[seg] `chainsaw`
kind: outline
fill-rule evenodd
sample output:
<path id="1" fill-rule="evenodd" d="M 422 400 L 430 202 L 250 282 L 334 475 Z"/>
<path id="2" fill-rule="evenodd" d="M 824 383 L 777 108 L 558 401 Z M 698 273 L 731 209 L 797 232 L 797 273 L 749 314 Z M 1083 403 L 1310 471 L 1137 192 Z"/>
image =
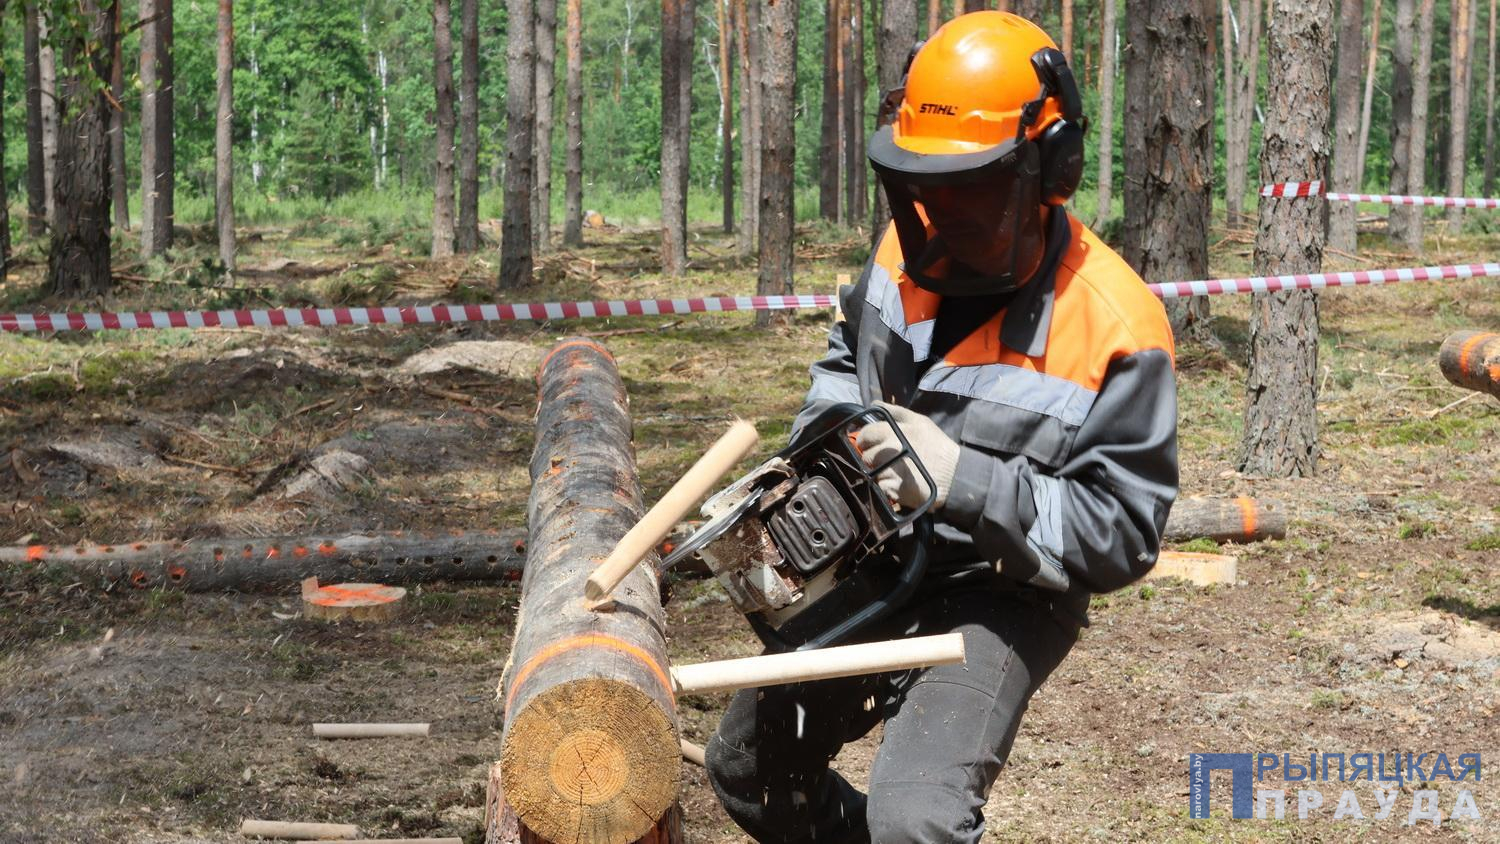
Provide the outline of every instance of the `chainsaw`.
<path id="1" fill-rule="evenodd" d="M 926 569 L 932 495 L 915 509 L 899 509 L 878 486 L 877 475 L 901 460 L 909 460 L 932 491 L 934 483 L 885 408 L 842 403 L 831 406 L 811 421 L 791 445 L 706 501 L 700 511 L 708 521 L 673 550 L 663 561 L 666 568 L 693 556 L 703 560 L 770 651 L 808 650 L 838 643 L 902 605 L 912 594 Z M 866 466 L 855 441 L 863 425 L 884 421 L 895 430 L 901 450 L 879 466 Z"/>

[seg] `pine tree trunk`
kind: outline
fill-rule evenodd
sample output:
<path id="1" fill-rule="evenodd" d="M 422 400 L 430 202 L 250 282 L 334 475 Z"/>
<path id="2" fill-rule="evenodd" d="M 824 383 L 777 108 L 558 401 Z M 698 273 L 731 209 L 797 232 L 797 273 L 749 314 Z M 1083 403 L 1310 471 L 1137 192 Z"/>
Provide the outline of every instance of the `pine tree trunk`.
<path id="1" fill-rule="evenodd" d="M 536 102 L 535 183 L 532 199 L 533 205 L 533 234 L 536 254 L 544 254 L 551 250 L 551 172 L 555 85 L 557 0 L 536 0 L 537 30 Z"/>
<path id="2" fill-rule="evenodd" d="M 741 73 L 740 94 L 740 145 L 742 210 L 736 246 L 737 252 L 745 257 L 756 251 L 759 232 L 762 115 L 760 106 L 762 95 L 761 88 L 762 64 L 759 26 L 761 3 L 735 0 L 737 45 Z"/>
<path id="3" fill-rule="evenodd" d="M 43 157 L 45 217 L 49 226 L 55 228 L 57 222 L 55 206 L 56 168 L 56 158 L 58 138 L 59 104 L 56 70 L 55 49 L 49 45 L 50 18 L 54 8 L 43 7 L 43 12 L 39 18 L 41 45 L 39 55 L 42 128 L 42 149 Z"/>
<path id="4" fill-rule="evenodd" d="M 1010 0 L 1009 11 L 1038 24 L 1042 22 L 1045 6 L 1045 0 Z M 966 0 L 966 11 L 978 11 L 988 8 L 987 0 Z"/>
<path id="5" fill-rule="evenodd" d="M 1335 93 L 1336 101 L 1333 135 L 1333 158 L 1330 179 L 1331 189 L 1343 192 L 1358 192 L 1358 148 L 1357 137 L 1360 114 L 1360 98 L 1361 64 L 1363 56 L 1363 0 L 1339 0 L 1339 16 Z M 1356 249 L 1355 203 L 1330 203 L 1328 210 L 1328 244 L 1330 248 L 1352 253 Z M 1315 174 L 1306 174 L 1305 179 L 1315 178 Z"/>
<path id="6" fill-rule="evenodd" d="M 60 81 L 59 113 L 63 119 L 58 137 L 55 189 L 55 225 L 49 257 L 48 277 L 53 294 L 65 297 L 106 293 L 111 289 L 109 128 L 111 108 L 107 89 L 96 82 L 110 78 L 115 32 L 115 3 L 80 0 L 72 11 L 81 17 L 80 24 L 62 44 L 62 66 L 66 71 Z"/>
<path id="7" fill-rule="evenodd" d="M 457 252 L 467 254 L 477 251 L 480 243 L 478 213 L 479 179 L 479 39 L 478 0 L 461 0 L 460 25 L 460 58 L 461 80 L 459 92 L 458 201 L 458 218 L 455 239 Z"/>
<path id="8" fill-rule="evenodd" d="M 582 116 L 583 112 L 582 83 L 582 0 L 566 0 L 567 16 L 566 57 L 567 69 L 566 91 L 567 105 L 566 116 L 565 209 L 564 244 L 569 247 L 583 246 L 582 229 L 582 172 L 583 150 Z"/>
<path id="9" fill-rule="evenodd" d="M 433 0 L 432 15 L 434 38 L 434 87 L 436 111 L 434 193 L 431 257 L 436 260 L 454 255 L 455 220 L 454 155 L 456 121 L 454 111 L 453 54 L 451 35 L 451 0 Z"/>
<path id="10" fill-rule="evenodd" d="M 162 253 L 172 245 L 174 216 L 173 207 L 175 152 L 174 138 L 173 91 L 174 80 L 172 51 L 173 19 L 172 0 L 141 0 L 141 19 L 145 22 L 141 34 L 140 78 L 142 94 L 141 106 L 142 202 L 141 225 L 142 253 L 144 257 L 151 257 Z"/>
<path id="11" fill-rule="evenodd" d="M 688 230 L 687 217 L 687 199 L 690 189 L 691 127 L 694 56 L 696 52 L 695 36 L 697 0 L 683 0 L 683 15 L 681 25 L 679 60 L 680 64 L 679 79 L 679 133 L 683 139 L 679 178 L 683 188 L 682 221 L 685 251 Z"/>
<path id="12" fill-rule="evenodd" d="M 1103 12 L 1101 64 L 1099 96 L 1098 149 L 1097 210 L 1093 225 L 1101 230 L 1112 217 L 1113 149 L 1116 47 L 1116 0 L 1102 0 Z"/>
<path id="13" fill-rule="evenodd" d="M 1248 222 L 1244 209 L 1246 183 L 1249 173 L 1249 154 L 1255 109 L 1260 58 L 1260 37 L 1263 13 L 1261 0 L 1238 0 L 1238 36 L 1235 59 L 1236 74 L 1232 116 L 1226 113 L 1226 130 L 1225 191 L 1227 220 L 1232 227 Z"/>
<path id="14" fill-rule="evenodd" d="M 856 195 L 855 176 L 856 170 L 862 169 L 862 162 L 857 159 L 856 139 L 859 133 L 855 107 L 856 103 L 855 84 L 857 72 L 854 62 L 854 41 L 858 37 L 855 30 L 854 9 L 859 0 L 839 0 L 840 21 L 840 104 L 841 138 L 840 150 L 842 155 L 843 187 L 841 222 L 851 226 L 861 219 L 856 208 Z"/>
<path id="15" fill-rule="evenodd" d="M 1073 57 L 1074 21 L 1074 10 L 1072 0 L 1061 0 L 1061 33 L 1062 41 L 1060 46 L 1065 55 L 1072 61 Z"/>
<path id="16" fill-rule="evenodd" d="M 506 0 L 508 23 L 506 109 L 507 131 L 505 181 L 499 284 L 503 290 L 513 290 L 529 285 L 532 280 L 532 248 L 530 192 L 533 186 L 535 81 L 534 12 L 533 0 Z"/>
<path id="17" fill-rule="evenodd" d="M 662 271 L 669 275 L 681 275 L 686 267 L 686 243 L 685 220 L 686 186 L 682 180 L 682 163 L 688 141 L 681 133 L 681 51 L 684 47 L 681 37 L 684 0 L 663 0 L 661 34 L 661 227 Z"/>
<path id="18" fill-rule="evenodd" d="M 927 17 L 927 35 L 929 38 L 943 24 L 941 0 L 928 0 Z"/>
<path id="19" fill-rule="evenodd" d="M 877 76 L 880 92 L 875 102 L 882 102 L 886 93 L 900 85 L 908 55 L 916 41 L 918 32 L 918 11 L 917 0 L 884 0 L 879 20 L 877 44 Z M 875 180 L 875 206 L 872 213 L 872 245 L 882 237 L 891 219 L 888 202 L 879 181 Z"/>
<path id="20" fill-rule="evenodd" d="M 1495 166 L 1495 102 L 1496 22 L 1497 0 L 1490 0 L 1488 23 L 1486 90 L 1486 103 L 1484 135 L 1484 149 L 1483 193 L 1485 197 L 1493 196 Z"/>
<path id="21" fill-rule="evenodd" d="M 1210 25 L 1206 5 L 1198 0 L 1147 0 L 1148 77 L 1151 81 L 1146 107 L 1143 229 L 1141 243 L 1142 275 L 1149 281 L 1208 278 L 1208 249 L 1207 228 L 1210 217 L 1214 142 L 1213 71 L 1209 64 Z M 1167 302 L 1167 311 L 1179 342 L 1190 336 L 1201 341 L 1210 339 L 1207 296 Z"/>
<path id="22" fill-rule="evenodd" d="M 43 149 L 43 115 L 40 64 L 40 23 L 37 0 L 26 0 L 24 7 L 24 65 L 26 116 L 27 162 L 27 225 L 29 234 L 34 237 L 41 237 L 47 231 L 46 198 L 46 168 Z"/>
<path id="23" fill-rule="evenodd" d="M 1411 151 L 1409 159 L 1408 184 L 1404 193 L 1421 196 L 1427 192 L 1427 149 L 1429 125 L 1434 5 L 1434 0 L 1423 0 L 1417 18 L 1417 38 L 1415 67 L 1413 72 L 1412 125 L 1410 136 Z M 1423 208 L 1419 206 L 1408 206 L 1412 211 L 1404 238 L 1405 248 L 1414 253 L 1422 253 L 1425 224 Z"/>
<path id="24" fill-rule="evenodd" d="M 834 154 L 837 163 L 834 190 L 838 193 L 836 221 L 841 224 L 849 223 L 849 206 L 847 200 L 847 191 L 844 187 L 849 177 L 847 170 L 847 149 L 849 138 L 848 116 L 850 103 L 847 88 L 849 77 L 847 69 L 849 51 L 848 47 L 849 27 L 847 16 L 847 7 L 849 0 L 834 0 L 835 44 L 833 54 L 836 108 L 835 112 L 836 138 Z"/>
<path id="25" fill-rule="evenodd" d="M 845 165 L 847 224 L 857 227 L 869 214 L 867 171 L 864 151 L 865 137 L 865 105 L 867 85 L 865 57 L 864 53 L 865 29 L 863 0 L 845 0 L 847 5 L 849 36 L 851 49 L 845 61 L 847 109 L 846 161 Z"/>
<path id="26" fill-rule="evenodd" d="M 1447 164 L 1447 195 L 1452 196 L 1464 196 L 1467 164 L 1467 141 L 1470 99 L 1477 0 L 1455 0 L 1452 4 L 1450 74 L 1450 119 Z M 1455 206 L 1445 209 L 1449 233 L 1456 233 L 1462 222 L 1464 209 Z"/>
<path id="27" fill-rule="evenodd" d="M 1416 0 L 1395 0 L 1394 29 L 1392 60 L 1390 123 L 1390 193 L 1395 194 L 1407 194 L 1410 182 L 1413 117 L 1414 63 L 1416 32 Z M 1404 242 L 1411 224 L 1412 210 L 1409 206 L 1391 205 L 1387 217 L 1388 236 L 1395 244 Z"/>
<path id="28" fill-rule="evenodd" d="M 1250 366 L 1240 471 L 1276 477 L 1303 477 L 1315 473 L 1318 451 L 1316 408 L 1318 315 L 1317 294 L 1306 290 L 1254 295 L 1250 323 Z M 1267 91 L 1269 99 L 1262 146 L 1260 179 L 1267 183 L 1296 180 L 1324 172 L 1328 164 L 1329 100 L 1327 86 L 1330 71 L 1332 0 L 1272 0 L 1268 37 L 1282 60 L 1269 63 Z M 1259 204 L 1259 228 L 1255 243 L 1254 271 L 1260 275 L 1317 272 L 1323 255 L 1322 197 L 1304 198 L 1266 198 Z"/>
<path id="29" fill-rule="evenodd" d="M 733 234 L 735 221 L 734 197 L 735 193 L 734 176 L 732 89 L 733 77 L 733 67 L 730 56 L 729 0 L 711 0 L 714 2 L 718 29 L 718 54 L 720 73 L 719 93 L 720 97 L 720 120 L 721 134 L 720 145 L 721 167 L 722 229 L 725 234 Z"/>
<path id="30" fill-rule="evenodd" d="M 840 170 L 839 139 L 842 129 L 839 122 L 840 98 L 839 56 L 841 51 L 840 31 L 840 9 L 842 0 L 825 0 L 823 81 L 819 157 L 819 214 L 824 220 L 837 221 L 840 217 Z"/>
<path id="31" fill-rule="evenodd" d="M 792 294 L 794 287 L 793 268 L 795 131 L 794 127 L 798 7 L 798 0 L 776 0 L 762 7 L 763 18 L 761 31 L 764 53 L 764 77 L 760 228 L 758 293 L 762 295 Z M 757 313 L 757 325 L 769 324 L 769 312 L 761 311 Z"/>
<path id="32" fill-rule="evenodd" d="M 218 0 L 217 103 L 215 150 L 216 190 L 215 195 L 216 222 L 219 257 L 226 270 L 232 273 L 236 268 L 235 220 L 233 202 L 233 164 L 232 153 L 234 37 L 233 22 L 233 0 Z"/>
<path id="33" fill-rule="evenodd" d="M 9 188 L 7 179 L 0 177 L 0 279 L 4 279 L 8 270 L 12 249 L 8 198 Z M 3 161 L 5 149 L 5 139 L 3 121 L 0 121 L 0 161 Z M 3 64 L 0 64 L 0 103 L 4 102 L 5 73 Z M 8 0 L 0 0 L 0 17 L 2 19 L 8 5 Z M 0 51 L 5 47 L 4 33 L 0 31 Z"/>
<path id="34" fill-rule="evenodd" d="M 1358 146 L 1358 156 L 1356 186 L 1359 191 L 1363 189 L 1365 178 L 1369 136 L 1372 117 L 1373 98 L 1380 41 L 1380 27 L 1382 0 L 1374 0 L 1366 67 Z"/>
<path id="35" fill-rule="evenodd" d="M 1144 271 L 1143 256 L 1145 209 L 1147 101 L 1151 89 L 1150 70 L 1150 42 L 1147 36 L 1148 19 L 1146 13 L 1150 0 L 1128 0 L 1125 17 L 1123 127 L 1122 161 L 1124 166 L 1122 256 L 1138 273 Z"/>
<path id="36" fill-rule="evenodd" d="M 111 111 L 110 146 L 113 214 L 115 227 L 123 232 L 130 229 L 128 200 L 128 182 L 126 164 L 126 148 L 124 126 L 124 80 L 122 54 L 121 10 L 120 5 L 115 3 L 115 35 L 110 84 L 112 98 Z"/>

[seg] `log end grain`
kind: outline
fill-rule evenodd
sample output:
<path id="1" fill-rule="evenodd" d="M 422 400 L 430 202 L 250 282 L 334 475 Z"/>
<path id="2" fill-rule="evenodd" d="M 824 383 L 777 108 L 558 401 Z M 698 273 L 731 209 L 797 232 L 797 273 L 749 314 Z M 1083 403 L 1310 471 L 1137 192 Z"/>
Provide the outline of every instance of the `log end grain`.
<path id="1" fill-rule="evenodd" d="M 1445 378 L 1455 385 L 1485 393 L 1500 398 L 1500 333 L 1467 330 L 1454 333 L 1446 339 L 1439 351 L 1439 366 Z"/>
<path id="2" fill-rule="evenodd" d="M 1160 555 L 1153 569 L 1146 575 L 1147 579 L 1167 577 L 1176 577 L 1200 586 L 1215 585 L 1234 585 L 1237 581 L 1237 558 L 1229 555 L 1206 553 L 1163 551 Z"/>
<path id="3" fill-rule="evenodd" d="M 396 616 L 407 590 L 399 587 L 362 583 L 348 583 L 318 586 L 313 578 L 311 584 L 304 582 L 302 597 L 304 615 L 309 618 L 328 620 L 347 620 L 363 622 L 374 622 L 390 620 Z"/>
<path id="4" fill-rule="evenodd" d="M 534 697 L 508 727 L 500 764 L 506 801 L 529 829 L 548 841 L 576 840 L 585 831 L 584 841 L 629 844 L 648 834 L 675 803 L 681 780 L 681 753 L 675 727 L 653 698 L 630 684 L 589 677 L 557 685 Z"/>

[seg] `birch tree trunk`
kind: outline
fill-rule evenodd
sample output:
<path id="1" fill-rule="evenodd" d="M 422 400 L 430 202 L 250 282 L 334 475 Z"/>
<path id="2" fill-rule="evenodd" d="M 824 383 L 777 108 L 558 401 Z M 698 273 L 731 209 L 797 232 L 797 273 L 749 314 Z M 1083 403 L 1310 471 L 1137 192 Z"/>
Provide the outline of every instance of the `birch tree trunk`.
<path id="1" fill-rule="evenodd" d="M 34 237 L 41 237 L 47 231 L 47 166 L 45 162 L 43 139 L 43 102 L 40 67 L 40 16 L 38 10 L 38 0 L 25 0 L 23 46 L 26 114 L 27 164 L 27 225 L 29 234 Z"/>
<path id="2" fill-rule="evenodd" d="M 64 76 L 60 79 L 59 126 L 54 195 L 56 215 L 49 257 L 48 275 L 53 294 L 69 297 L 107 293 L 111 287 L 109 128 L 111 107 L 107 88 L 97 81 L 110 79 L 115 31 L 115 3 L 80 0 L 72 11 L 81 18 L 62 44 Z"/>
<path id="3" fill-rule="evenodd" d="M 1116 0 L 1102 0 L 1103 17 L 1100 84 L 1099 97 L 1098 151 L 1097 210 L 1093 224 L 1096 229 L 1101 229 L 1111 217 L 1113 170 L 1113 149 L 1116 47 Z"/>
<path id="4" fill-rule="evenodd" d="M 1411 159 L 1413 122 L 1416 21 L 1416 0 L 1395 0 L 1390 119 L 1391 123 L 1390 146 L 1391 151 L 1390 192 L 1394 194 L 1406 194 L 1409 188 L 1413 163 Z M 1387 217 L 1388 236 L 1395 243 L 1405 242 L 1412 217 L 1412 208 L 1393 204 L 1389 209 Z"/>
<path id="5" fill-rule="evenodd" d="M 1373 98 L 1380 41 L 1380 27 L 1382 0 L 1374 0 L 1365 78 L 1358 147 L 1358 159 L 1356 184 L 1362 190 L 1365 179 L 1368 144 L 1372 116 Z"/>
<path id="6" fill-rule="evenodd" d="M 534 248 L 537 254 L 544 254 L 551 249 L 550 229 L 552 140 L 554 123 L 554 108 L 556 48 L 557 0 L 536 0 L 536 94 L 535 187 L 532 195 Z"/>
<path id="7" fill-rule="evenodd" d="M 567 30 L 566 42 L 567 64 L 566 96 L 567 100 L 566 115 L 565 211 L 564 242 L 567 247 L 579 247 L 583 246 L 582 229 L 583 204 L 582 199 L 582 169 L 583 147 L 582 116 L 583 112 L 582 85 L 582 0 L 567 0 Z"/>
<path id="8" fill-rule="evenodd" d="M 172 246 L 174 221 L 173 196 L 175 188 L 174 101 L 174 81 L 172 48 L 173 22 L 172 0 L 141 0 L 140 11 L 142 22 L 140 72 L 142 94 L 141 109 L 142 201 L 141 224 L 142 254 L 147 258 L 160 254 Z"/>
<path id="9" fill-rule="evenodd" d="M 792 294 L 794 287 L 793 269 L 795 129 L 794 125 L 798 10 L 798 0 L 777 0 L 764 6 L 761 32 L 765 61 L 764 66 L 760 229 L 758 293 L 762 295 Z M 757 325 L 769 324 L 770 312 L 762 311 L 757 313 Z"/>
<path id="10" fill-rule="evenodd" d="M 454 174 L 454 148 L 455 134 L 454 91 L 452 65 L 453 55 L 451 36 L 451 0 L 433 0 L 432 15 L 434 38 L 434 86 L 436 110 L 434 200 L 431 257 L 437 260 L 454 255 L 455 215 Z"/>
<path id="11" fill-rule="evenodd" d="M 115 22 L 115 34 L 111 67 L 110 88 L 112 96 L 110 134 L 110 159 L 114 226 L 121 231 L 129 230 L 128 186 L 124 124 L 124 80 L 122 54 L 121 7 L 117 2 L 114 6 Z"/>
<path id="12" fill-rule="evenodd" d="M 1205 4 L 1197 0 L 1145 0 L 1147 26 L 1147 78 L 1151 80 L 1146 100 L 1145 127 L 1144 205 L 1141 256 L 1142 275 L 1149 281 L 1207 278 L 1208 269 L 1207 225 L 1210 218 L 1214 142 L 1213 71 L 1209 63 L 1210 25 Z M 1189 337 L 1206 342 L 1211 339 L 1207 296 L 1167 302 L 1167 311 L 1179 343 Z"/>
<path id="13" fill-rule="evenodd" d="M 533 186 L 534 142 L 535 66 L 533 0 L 506 0 L 508 22 L 506 110 L 507 131 L 505 182 L 499 281 L 501 289 L 512 290 L 530 285 L 532 279 L 532 248 L 530 192 Z"/>
<path id="14" fill-rule="evenodd" d="M 39 56 L 41 103 L 41 120 L 44 185 L 44 199 L 45 217 L 49 227 L 55 227 L 57 223 L 55 207 L 56 159 L 58 138 L 59 102 L 56 71 L 55 51 L 49 42 L 51 8 L 43 7 L 44 11 L 39 17 L 39 34 L 41 41 Z"/>
<path id="15" fill-rule="evenodd" d="M 233 0 L 218 0 L 217 86 L 217 106 L 215 140 L 215 212 L 219 257 L 227 272 L 233 273 L 236 268 L 236 247 L 234 227 L 232 138 L 233 114 L 233 73 L 234 57 Z"/>
<path id="16" fill-rule="evenodd" d="M 461 79 L 459 94 L 458 195 L 457 229 L 455 235 L 456 252 L 466 254 L 477 251 L 479 247 L 478 201 L 479 191 L 479 39 L 478 0 L 461 0 L 460 23 L 460 63 Z"/>
<path id="17" fill-rule="evenodd" d="M 1452 7 L 1450 54 L 1450 118 L 1446 183 L 1448 196 L 1464 196 L 1467 164 L 1467 141 L 1472 76 L 1473 50 L 1477 0 L 1454 0 Z M 1464 209 L 1454 206 L 1445 209 L 1449 233 L 1457 233 L 1462 222 Z"/>
<path id="18" fill-rule="evenodd" d="M 1300 477 L 1316 472 L 1318 441 L 1316 410 L 1317 380 L 1318 294 L 1307 290 L 1254 295 L 1250 321 L 1250 365 L 1240 470 L 1275 477 Z M 1324 171 L 1328 164 L 1329 80 L 1333 10 L 1331 0 L 1272 0 L 1268 41 L 1276 45 L 1281 60 L 1269 63 L 1267 91 L 1269 99 L 1261 152 L 1261 180 L 1267 183 L 1300 179 Z M 1261 202 L 1253 268 L 1258 275 L 1316 272 L 1321 265 L 1323 248 L 1322 196 L 1302 198 L 1266 198 Z"/>
<path id="19" fill-rule="evenodd" d="M 839 119 L 841 82 L 838 59 L 842 50 L 840 16 L 841 0 L 825 0 L 823 81 L 819 157 L 819 214 L 822 219 L 832 221 L 840 220 L 840 169 L 841 161 L 839 139 L 842 129 Z"/>
<path id="20" fill-rule="evenodd" d="M 1338 36 L 1335 93 L 1336 109 L 1334 118 L 1332 164 L 1330 183 L 1332 190 L 1344 192 L 1358 192 L 1358 125 L 1360 117 L 1360 93 L 1363 21 L 1363 0 L 1339 0 Z M 1330 248 L 1352 253 L 1356 247 L 1356 206 L 1353 202 L 1329 203 L 1327 238 Z M 1307 174 L 1306 179 L 1315 178 L 1314 174 Z"/>

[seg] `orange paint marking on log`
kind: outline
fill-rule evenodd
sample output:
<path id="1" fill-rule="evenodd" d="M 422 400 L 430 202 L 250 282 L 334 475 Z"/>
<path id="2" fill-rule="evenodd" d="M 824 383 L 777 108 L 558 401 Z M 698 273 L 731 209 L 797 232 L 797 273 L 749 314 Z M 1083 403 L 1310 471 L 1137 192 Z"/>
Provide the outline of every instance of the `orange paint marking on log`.
<path id="1" fill-rule="evenodd" d="M 1242 525 L 1242 530 L 1246 539 L 1254 535 L 1257 525 L 1257 507 L 1254 499 L 1242 496 L 1235 499 L 1236 503 L 1241 511 Z"/>
<path id="2" fill-rule="evenodd" d="M 267 549 L 267 559 L 275 559 L 280 557 L 281 553 L 278 547 L 273 545 Z"/>
<path id="3" fill-rule="evenodd" d="M 46 558 L 48 551 L 48 546 L 44 545 L 31 545 L 26 548 L 25 554 L 27 562 L 40 562 Z"/>
<path id="4" fill-rule="evenodd" d="M 1500 382 L 1500 363 L 1491 365 L 1488 369 L 1488 377 L 1493 382 Z"/>
<path id="5" fill-rule="evenodd" d="M 250 559 L 253 554 L 253 550 L 251 546 L 247 545 L 243 549 L 241 554 L 244 559 Z"/>
<path id="6" fill-rule="evenodd" d="M 176 565 L 168 566 L 167 573 L 169 578 L 175 582 L 179 582 L 185 578 L 187 574 L 187 569 Z"/>
<path id="7" fill-rule="evenodd" d="M 1500 336 L 1489 332 L 1476 333 L 1461 346 L 1459 354 L 1459 363 L 1460 371 L 1468 373 L 1470 369 L 1470 362 L 1473 352 L 1479 347 Z"/>
<path id="8" fill-rule="evenodd" d="M 585 339 L 574 339 L 555 346 L 545 357 L 537 369 L 536 381 L 540 384 L 540 376 L 553 356 L 566 349 L 582 346 L 594 349 L 613 361 L 614 359 L 610 352 L 601 345 L 591 340 Z"/>
<path id="9" fill-rule="evenodd" d="M 145 543 L 137 542 L 131 546 L 133 550 L 138 551 L 143 551 L 146 547 Z"/>
<path id="10" fill-rule="evenodd" d="M 667 673 L 648 652 L 640 647 L 608 634 L 596 633 L 586 633 L 560 640 L 542 649 L 522 666 L 511 683 L 505 706 L 505 715 L 508 720 L 515 693 L 536 669 L 549 660 L 564 653 L 586 647 L 597 647 L 609 649 L 631 656 L 648 668 L 657 679 L 666 693 L 670 703 L 675 707 L 675 695 L 672 683 Z"/>
<path id="11" fill-rule="evenodd" d="M 328 542 L 322 542 L 317 546 L 317 550 L 320 555 L 331 556 L 337 553 L 338 549 L 335 544 Z"/>
<path id="12" fill-rule="evenodd" d="M 307 556 L 308 550 L 305 546 L 297 545 L 292 549 L 293 556 L 300 558 Z"/>
<path id="13" fill-rule="evenodd" d="M 311 600 L 315 604 L 321 606 L 335 606 L 346 600 L 368 600 L 378 603 L 388 603 L 397 599 L 394 595 L 384 594 L 378 591 L 386 587 L 376 585 L 363 589 L 347 589 L 334 585 L 324 585 L 318 587 L 318 592 L 325 596 Z"/>
<path id="14" fill-rule="evenodd" d="M 224 558 L 224 552 L 220 548 L 215 548 L 213 552 L 213 557 L 215 562 L 222 562 Z"/>
<path id="15" fill-rule="evenodd" d="M 148 576 L 144 571 L 137 569 L 131 572 L 130 579 L 132 585 L 138 588 L 142 588 L 146 586 L 148 581 Z"/>

